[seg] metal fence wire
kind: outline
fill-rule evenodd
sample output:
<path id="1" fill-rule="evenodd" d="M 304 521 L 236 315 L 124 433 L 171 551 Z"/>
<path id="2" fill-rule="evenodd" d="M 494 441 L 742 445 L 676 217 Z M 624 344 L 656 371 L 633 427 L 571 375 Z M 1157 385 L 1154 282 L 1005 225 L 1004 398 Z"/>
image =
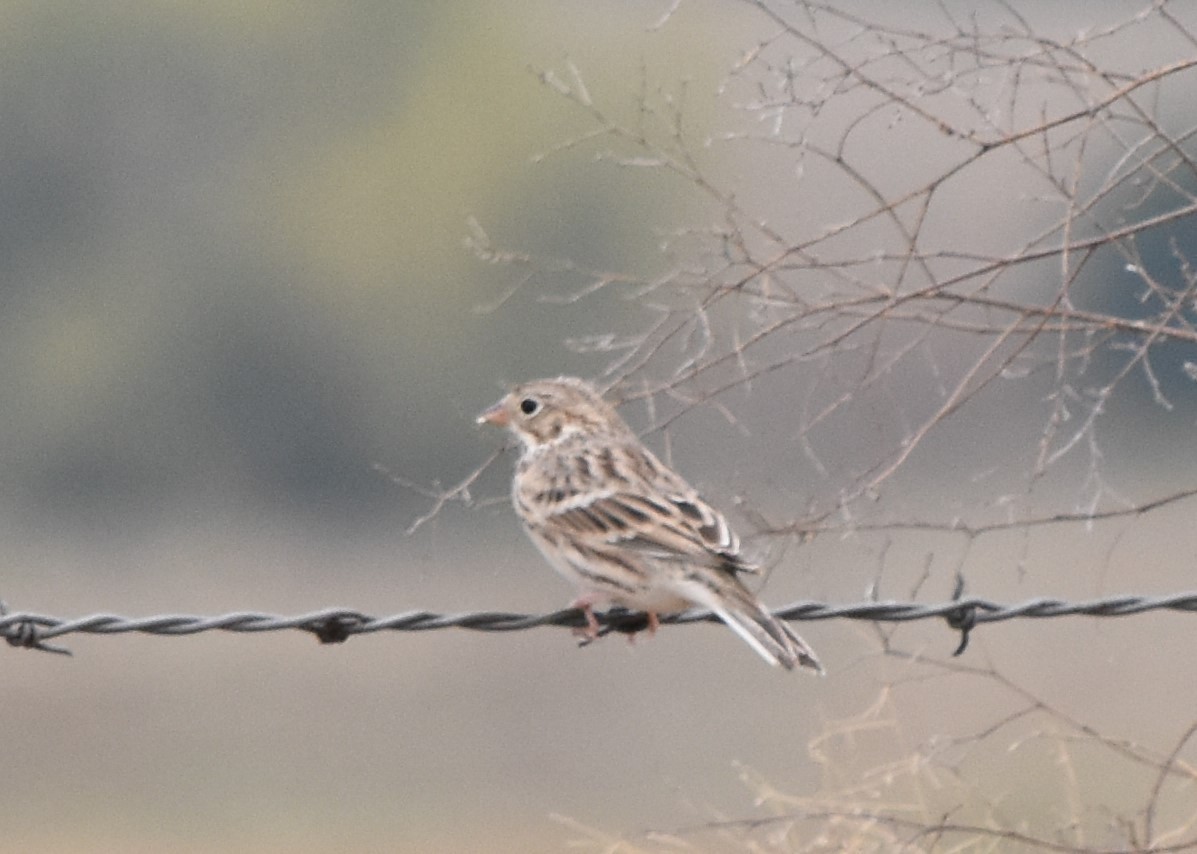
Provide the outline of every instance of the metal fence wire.
<path id="1" fill-rule="evenodd" d="M 354 635 L 388 631 L 428 631 L 452 628 L 489 632 L 519 631 L 544 626 L 579 628 L 586 626 L 582 611 L 569 609 L 538 615 L 485 611 L 444 614 L 416 610 L 378 618 L 352 609 L 330 608 L 292 616 L 253 612 L 236 612 L 213 616 L 166 614 L 136 618 L 102 613 L 71 619 L 26 612 L 11 612 L 0 602 L 0 634 L 11 646 L 70 655 L 70 651 L 47 642 L 71 633 L 102 634 L 138 633 L 159 636 L 180 636 L 212 631 L 244 633 L 297 630 L 313 634 L 323 643 L 340 643 Z M 1197 612 L 1197 591 L 1158 596 L 1124 595 L 1072 602 L 1040 597 L 1015 604 L 1003 604 L 983 598 L 959 596 L 941 604 L 877 600 L 841 605 L 799 601 L 773 612 L 780 620 L 799 621 L 842 619 L 888 622 L 940 619 L 961 636 L 954 655 L 960 655 L 967 647 L 970 631 L 981 624 L 1017 619 L 1038 619 L 1070 616 L 1121 617 L 1156 611 Z M 616 609 L 597 614 L 602 634 L 617 632 L 631 634 L 648 628 L 646 614 Z M 687 624 L 719 621 L 711 612 L 695 610 L 660 618 L 662 624 Z"/>

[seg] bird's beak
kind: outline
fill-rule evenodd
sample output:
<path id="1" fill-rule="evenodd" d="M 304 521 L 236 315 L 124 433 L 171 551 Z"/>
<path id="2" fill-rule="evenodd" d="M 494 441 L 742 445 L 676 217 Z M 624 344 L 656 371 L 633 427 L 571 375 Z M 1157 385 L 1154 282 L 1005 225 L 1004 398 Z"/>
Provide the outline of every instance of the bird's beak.
<path id="1" fill-rule="evenodd" d="M 509 420 L 507 412 L 503 405 L 503 401 L 501 400 L 477 416 L 476 423 L 480 424 L 488 424 L 500 427 L 505 427 L 509 424 Z"/>

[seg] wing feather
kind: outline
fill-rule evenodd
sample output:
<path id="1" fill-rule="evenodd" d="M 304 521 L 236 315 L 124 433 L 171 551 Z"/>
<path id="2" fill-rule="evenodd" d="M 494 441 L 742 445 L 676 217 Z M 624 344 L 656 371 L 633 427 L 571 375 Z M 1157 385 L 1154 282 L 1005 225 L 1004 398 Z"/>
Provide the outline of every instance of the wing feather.
<path id="1" fill-rule="evenodd" d="M 721 568 L 731 572 L 748 571 L 752 569 L 739 554 L 738 541 L 723 517 L 695 496 L 674 498 L 620 492 L 590 499 L 586 504 L 562 508 L 551 514 L 552 524 L 564 526 L 576 535 L 597 538 L 604 542 L 638 550 L 649 556 L 664 560 L 684 559 L 705 566 Z"/>

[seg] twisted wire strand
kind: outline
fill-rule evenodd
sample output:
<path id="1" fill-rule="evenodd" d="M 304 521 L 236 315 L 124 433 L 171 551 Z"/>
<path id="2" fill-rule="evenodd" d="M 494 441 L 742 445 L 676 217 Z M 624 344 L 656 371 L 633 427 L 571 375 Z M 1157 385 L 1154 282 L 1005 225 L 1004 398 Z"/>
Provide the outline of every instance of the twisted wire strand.
<path id="1" fill-rule="evenodd" d="M 102 613 L 71 619 L 26 612 L 10 612 L 0 601 L 0 635 L 12 646 L 70 655 L 69 651 L 47 642 L 70 633 L 99 634 L 139 633 L 160 636 L 180 636 L 212 631 L 246 633 L 297 630 L 313 633 L 322 643 L 341 643 L 353 635 L 389 631 L 428 631 L 451 628 L 491 632 L 519 631 L 544 626 L 579 628 L 586 625 L 583 613 L 575 608 L 537 615 L 488 611 L 443 614 L 417 610 L 377 618 L 352 609 L 331 608 L 290 616 L 248 611 L 212 616 L 169 614 L 137 618 Z M 872 601 L 839 605 L 800 601 L 774 611 L 776 617 L 789 621 L 844 619 L 890 622 L 941 619 L 962 636 L 955 656 L 966 649 L 970 631 L 977 625 L 1020 618 L 1051 618 L 1068 616 L 1121 617 L 1156 611 L 1197 612 L 1197 591 L 1160 596 L 1124 595 L 1075 602 L 1041 597 L 1008 605 L 977 597 L 962 597 L 939 603 Z M 596 615 L 601 625 L 600 635 L 611 632 L 634 633 L 648 627 L 645 614 L 616 609 Z M 719 621 L 711 612 L 696 610 L 660 618 L 665 625 Z"/>

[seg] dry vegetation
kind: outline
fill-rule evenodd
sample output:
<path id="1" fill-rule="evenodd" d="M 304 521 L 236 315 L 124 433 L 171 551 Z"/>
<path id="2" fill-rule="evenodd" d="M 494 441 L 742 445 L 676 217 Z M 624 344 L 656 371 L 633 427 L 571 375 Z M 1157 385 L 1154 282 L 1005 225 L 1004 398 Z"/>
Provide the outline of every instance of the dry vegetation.
<path id="1" fill-rule="evenodd" d="M 602 379 L 616 396 L 647 413 L 647 431 L 666 444 L 678 420 L 712 407 L 746 434 L 769 429 L 759 421 L 786 412 L 785 439 L 801 452 L 810 502 L 773 522 L 754 516 L 760 540 L 874 537 L 880 556 L 876 584 L 918 596 L 955 573 L 988 590 L 994 570 L 978 554 L 1002 554 L 1003 578 L 1028 578 L 1057 559 L 1048 543 L 1057 536 L 1091 537 L 1110 553 L 1170 508 L 1192 513 L 1192 467 L 1187 465 L 1197 377 L 1197 216 L 1197 21 L 1190 8 L 1165 1 L 1118 7 L 1119 16 L 1074 29 L 1027 19 L 1021 6 L 943 4 L 912 21 L 842 11 L 838 4 L 741 1 L 729 4 L 760 22 L 759 35 L 727 72 L 712 108 L 686 83 L 649 80 L 628 100 L 587 87 L 585 70 L 570 63 L 540 74 L 547 88 L 588 117 L 592 129 L 545 154 L 582 151 L 618 173 L 650 173 L 688 187 L 706 214 L 701 224 L 660 229 L 665 267 L 651 277 L 499 248 L 478 223 L 470 243 L 482 258 L 510 268 L 509 286 L 487 312 L 527 298 L 556 302 L 567 310 L 614 298 L 637 307 L 625 328 L 570 339 L 567 346 L 606 357 Z M 1138 708 L 1140 727 L 1118 727 L 1056 698 L 1048 671 L 1016 674 L 984 658 L 953 659 L 914 633 L 876 630 L 878 695 L 859 715 L 829 722 L 809 752 L 825 771 L 823 788 L 804 795 L 782 792 L 744 768 L 758 813 L 643 833 L 597 830 L 567 819 L 570 835 L 598 851 L 747 850 L 1180 851 L 1197 847 L 1197 726 L 1190 708 Z M 966 720 L 905 721 L 910 695 L 966 691 L 983 699 Z M 927 556 L 921 575 L 886 557 L 916 531 L 956 543 Z M 1115 564 L 1101 557 L 1065 572 L 1061 589 L 1086 596 Z M 972 490 L 945 501 L 926 499 L 927 472 L 940 469 Z M 469 498 L 475 476 L 436 497 L 438 503 Z M 1144 444 L 1163 445 L 1166 464 L 1153 471 Z M 687 8 L 679 2 L 657 25 L 668 28 Z M 1107 691 L 1115 695 L 1124 676 L 1114 666 Z"/>

